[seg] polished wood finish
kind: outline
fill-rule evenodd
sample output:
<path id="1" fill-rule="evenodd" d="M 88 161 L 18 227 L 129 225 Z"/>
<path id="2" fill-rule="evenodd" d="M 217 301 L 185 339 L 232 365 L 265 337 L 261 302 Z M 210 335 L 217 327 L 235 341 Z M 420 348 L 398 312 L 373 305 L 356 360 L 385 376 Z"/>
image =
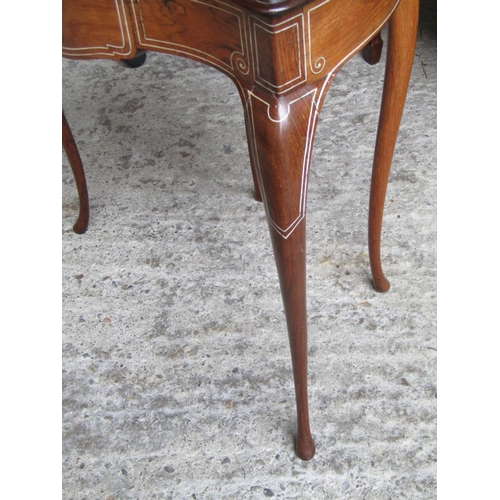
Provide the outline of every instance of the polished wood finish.
<path id="1" fill-rule="evenodd" d="M 370 262 L 374 288 L 379 292 L 389 291 L 390 285 L 382 270 L 380 250 L 383 213 L 388 179 L 408 87 L 411 72 L 416 40 L 418 17 L 418 0 L 402 0 L 389 21 L 388 49 L 382 102 L 377 135 L 372 175 L 369 210 L 369 227 L 368 234 Z"/>
<path id="2" fill-rule="evenodd" d="M 186 57 L 205 63 L 227 74 L 235 84 L 242 100 L 256 197 L 264 202 L 280 282 L 291 350 L 298 418 L 296 452 L 304 461 L 313 457 L 315 449 L 309 425 L 307 385 L 306 240 L 306 204 L 309 169 L 316 125 L 326 92 L 342 65 L 374 38 L 390 18 L 388 67 L 374 163 L 369 220 L 370 256 L 375 288 L 383 292 L 388 286 L 380 267 L 380 233 L 386 186 L 411 68 L 418 10 L 418 0 L 286 0 L 163 0 L 117 1 L 113 16 L 110 0 L 63 0 L 63 25 L 69 18 L 72 23 L 63 29 L 64 56 L 74 58 L 131 58 L 139 50 L 152 50 Z M 94 34 L 103 24 L 114 44 L 103 44 L 103 32 Z M 95 18 L 102 8 L 110 22 Z M 128 39 L 123 33 L 133 33 Z"/>
<path id="3" fill-rule="evenodd" d="M 292 357 L 298 417 L 298 425 L 296 449 L 298 456 L 305 460 L 312 458 L 315 449 L 309 426 L 307 387 L 307 322 L 306 299 L 306 249 L 305 226 L 307 186 L 313 139 L 319 113 L 328 83 L 324 77 L 313 85 L 296 90 L 276 100 L 267 92 L 250 93 L 245 108 L 247 134 L 261 195 L 266 210 L 284 305 Z"/>
<path id="4" fill-rule="evenodd" d="M 78 59 L 87 58 L 104 58 L 117 59 L 132 58 L 136 51 L 128 7 L 125 0 L 62 0 L 62 33 L 63 57 Z"/>
<path id="5" fill-rule="evenodd" d="M 77 188 L 79 199 L 79 215 L 77 220 L 73 227 L 74 232 L 78 234 L 82 234 L 87 230 L 89 221 L 89 202 L 87 186 L 84 170 L 79 151 L 68 123 L 63 111 L 62 116 L 62 143 L 74 176 Z"/>

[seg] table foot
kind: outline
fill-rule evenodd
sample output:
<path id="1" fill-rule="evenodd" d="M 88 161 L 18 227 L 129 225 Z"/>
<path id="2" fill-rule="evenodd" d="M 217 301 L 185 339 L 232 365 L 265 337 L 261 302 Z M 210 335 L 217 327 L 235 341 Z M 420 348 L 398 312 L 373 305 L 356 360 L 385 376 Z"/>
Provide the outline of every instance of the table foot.
<path id="1" fill-rule="evenodd" d="M 310 460 L 314 457 L 315 453 L 315 444 L 310 436 L 302 439 L 297 439 L 297 442 L 295 450 L 298 457 L 303 460 L 306 461 Z"/>

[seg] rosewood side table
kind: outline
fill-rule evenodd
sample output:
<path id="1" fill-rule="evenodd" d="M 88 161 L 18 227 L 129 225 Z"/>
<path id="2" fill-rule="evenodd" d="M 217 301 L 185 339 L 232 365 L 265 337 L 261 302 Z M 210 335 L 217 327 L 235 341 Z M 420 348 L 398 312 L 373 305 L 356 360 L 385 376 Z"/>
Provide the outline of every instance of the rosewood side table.
<path id="1" fill-rule="evenodd" d="M 306 265 L 306 198 L 312 147 L 318 117 L 328 88 L 342 65 L 374 38 L 385 24 L 389 24 L 387 61 L 382 103 L 373 166 L 369 213 L 369 252 L 374 288 L 382 293 L 390 289 L 380 263 L 380 239 L 386 188 L 413 60 L 418 16 L 418 0 L 63 0 L 63 57 L 77 59 L 105 58 L 112 59 L 132 59 L 140 51 L 157 51 L 190 58 L 212 66 L 229 76 L 236 85 L 244 108 L 247 136 L 256 198 L 263 201 L 268 221 L 280 283 L 290 343 L 297 405 L 297 422 L 296 453 L 304 460 L 311 459 L 316 452 L 309 425 L 307 387 L 307 337 L 305 273 Z M 81 234 L 86 230 L 88 222 L 88 199 L 83 168 L 69 126 L 63 116 L 63 141 L 75 176 L 81 203 L 80 215 L 74 229 Z"/>

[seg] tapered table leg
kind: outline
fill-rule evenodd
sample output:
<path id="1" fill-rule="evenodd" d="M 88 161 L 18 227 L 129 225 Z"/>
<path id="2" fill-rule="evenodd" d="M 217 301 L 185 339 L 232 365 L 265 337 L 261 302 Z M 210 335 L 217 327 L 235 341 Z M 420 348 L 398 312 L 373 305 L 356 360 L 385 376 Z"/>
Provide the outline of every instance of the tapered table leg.
<path id="1" fill-rule="evenodd" d="M 72 170 L 76 184 L 79 197 L 79 215 L 77 220 L 73 227 L 75 233 L 82 234 L 87 230 L 89 219 L 89 203 L 86 179 L 79 151 L 68 123 L 63 111 L 62 116 L 62 143 Z"/>
<path id="2" fill-rule="evenodd" d="M 306 257 L 305 220 L 304 218 L 289 237 L 285 239 L 271 227 L 271 235 L 275 260 L 277 266 L 288 329 L 293 371 L 297 412 L 297 426 L 296 453 L 303 460 L 310 460 L 315 455 L 315 447 L 310 431 L 308 403 L 307 368 L 307 320 L 306 297 Z"/>
<path id="3" fill-rule="evenodd" d="M 307 184 L 314 133 L 324 94 L 318 90 L 322 88 L 323 80 L 312 85 L 302 87 L 282 97 L 268 92 L 247 89 L 246 112 L 247 133 L 255 172 L 267 215 L 282 294 L 290 344 L 297 406 L 297 432 L 296 451 L 298 456 L 304 460 L 310 460 L 316 452 L 309 425 L 307 386 L 307 322 L 306 299 L 306 254 L 305 223 Z"/>
<path id="4" fill-rule="evenodd" d="M 382 221 L 388 178 L 407 91 L 411 72 L 416 40 L 419 4 L 417 0 L 401 0 L 391 17 L 389 22 L 388 49 L 384 87 L 376 144 L 373 167 L 369 211 L 369 226 L 368 235 L 370 260 L 374 289 L 382 293 L 390 289 L 390 284 L 383 274 L 381 263 L 380 250 Z"/>

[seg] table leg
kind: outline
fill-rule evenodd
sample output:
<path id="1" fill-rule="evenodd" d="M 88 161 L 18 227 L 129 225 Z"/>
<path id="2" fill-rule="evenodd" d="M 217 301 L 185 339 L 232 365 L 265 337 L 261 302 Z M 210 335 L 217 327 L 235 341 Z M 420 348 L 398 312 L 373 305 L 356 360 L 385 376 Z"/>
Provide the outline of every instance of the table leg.
<path id="1" fill-rule="evenodd" d="M 258 179 L 257 160 L 253 146 L 250 142 L 254 140 L 251 135 L 247 133 L 247 139 L 249 140 L 249 155 L 254 188 L 254 196 L 255 200 L 261 202 L 263 201 Z M 246 123 L 249 120 L 248 113 L 245 116 Z M 250 125 L 247 123 L 246 126 L 248 131 Z"/>
<path id="2" fill-rule="evenodd" d="M 324 94 L 321 90 L 324 80 L 312 86 L 306 86 L 299 90 L 281 97 L 270 93 L 248 90 L 245 108 L 247 131 L 255 172 L 266 211 L 280 283 L 290 343 L 297 407 L 297 432 L 296 451 L 298 456 L 304 460 L 309 460 L 314 456 L 315 448 L 309 425 L 307 386 L 307 322 L 306 299 L 306 201 L 308 178 L 313 138 Z"/>
<path id="3" fill-rule="evenodd" d="M 388 50 L 383 95 L 376 144 L 373 167 L 369 211 L 369 224 L 368 235 L 370 260 L 374 289 L 380 292 L 385 292 L 389 290 L 390 284 L 383 274 L 381 263 L 380 250 L 382 221 L 388 178 L 409 82 L 414 54 L 417 29 L 419 4 L 417 0 L 401 0 L 391 17 L 389 21 Z"/>
<path id="4" fill-rule="evenodd" d="M 274 255 L 278 271 L 288 331 L 292 362 L 294 381 L 297 412 L 297 426 L 296 453 L 303 460 L 310 460 L 315 455 L 315 447 L 310 431 L 308 403 L 307 364 L 307 319 L 306 296 L 306 223 L 304 218 L 289 237 L 285 239 L 271 227 L 271 233 Z"/>
<path id="5" fill-rule="evenodd" d="M 369 43 L 365 46 L 362 52 L 363 57 L 368 64 L 373 65 L 377 64 L 380 60 L 383 46 L 383 40 L 379 31 L 375 37 L 371 39 Z"/>
<path id="6" fill-rule="evenodd" d="M 137 50 L 137 51 L 134 57 L 130 59 L 123 59 L 123 63 L 130 68 L 138 68 L 142 66 L 145 62 L 147 57 L 147 52 L 143 50 Z"/>
<path id="7" fill-rule="evenodd" d="M 89 221 L 89 203 L 86 179 L 79 151 L 68 123 L 63 111 L 62 116 L 62 143 L 72 169 L 76 184 L 79 197 L 79 215 L 77 220 L 73 227 L 74 232 L 78 234 L 83 234 L 87 229 Z"/>

